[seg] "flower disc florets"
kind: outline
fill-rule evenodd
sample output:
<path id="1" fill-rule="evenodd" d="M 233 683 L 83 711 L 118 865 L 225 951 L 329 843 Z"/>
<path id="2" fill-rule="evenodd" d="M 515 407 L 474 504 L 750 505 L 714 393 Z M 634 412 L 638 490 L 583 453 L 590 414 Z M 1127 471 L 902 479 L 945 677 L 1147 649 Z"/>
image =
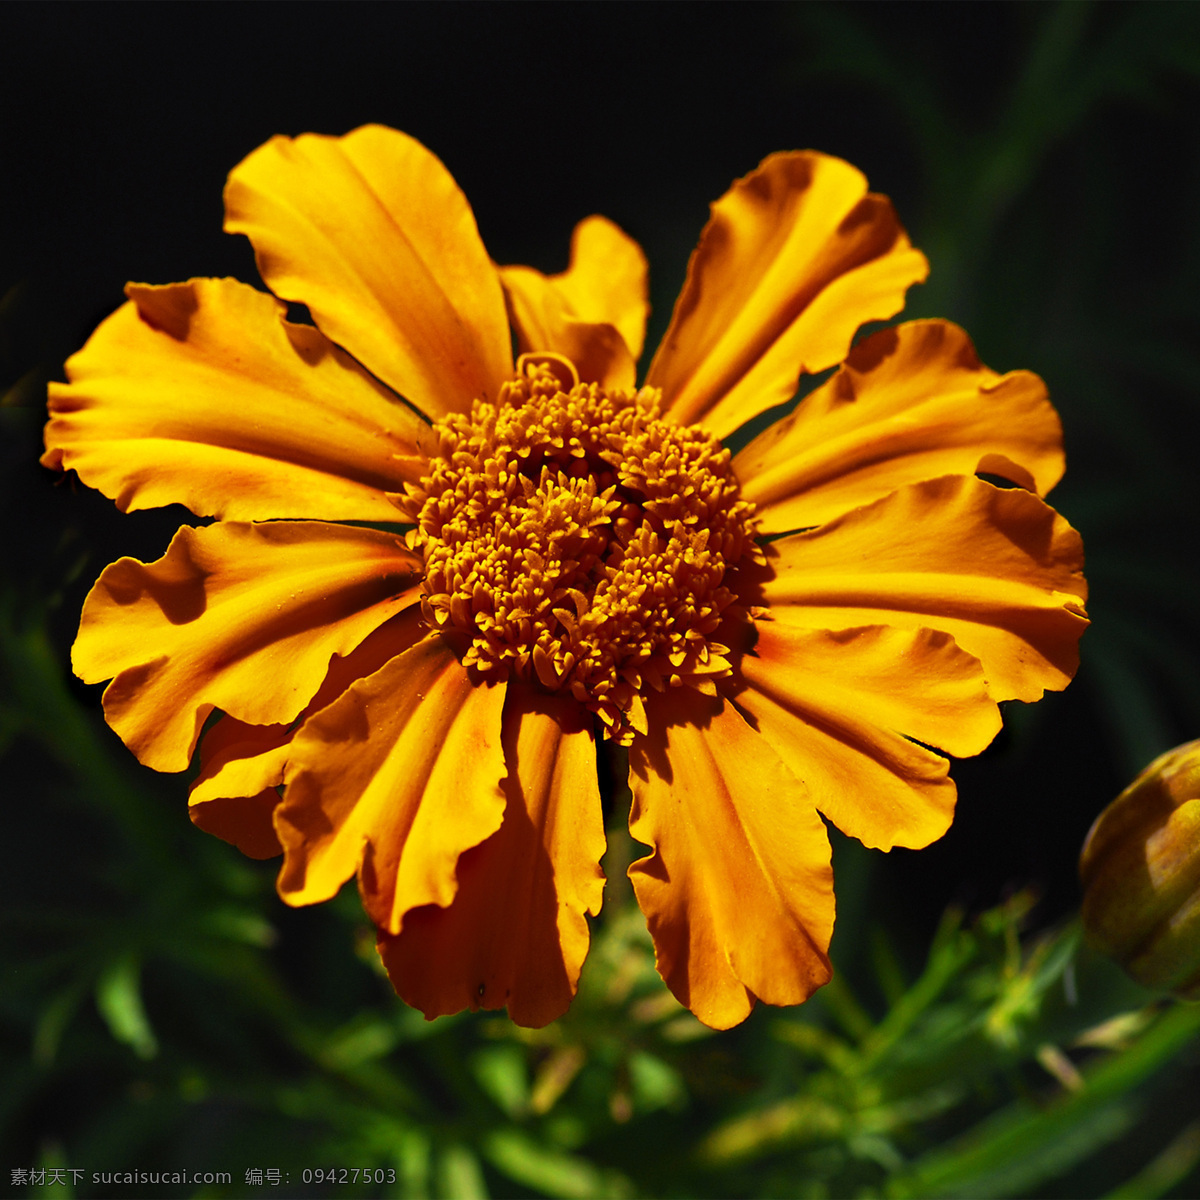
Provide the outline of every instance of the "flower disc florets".
<path id="1" fill-rule="evenodd" d="M 550 690 L 565 689 L 602 719 L 609 735 L 623 742 L 645 726 L 642 689 L 687 684 L 712 693 L 712 679 L 729 674 L 728 647 L 712 639 L 734 597 L 726 573 L 745 557 L 758 558 L 751 503 L 741 499 L 728 452 L 708 431 L 669 423 L 660 416 L 660 395 L 655 388 L 619 389 L 578 382 L 571 364 L 555 355 L 526 355 L 494 405 L 477 399 L 469 414 L 455 414 L 436 425 L 441 449 L 428 474 L 400 502 L 416 525 L 409 541 L 423 550 L 426 568 L 425 617 L 433 626 L 470 641 L 462 662 L 492 677 L 534 679 Z"/>

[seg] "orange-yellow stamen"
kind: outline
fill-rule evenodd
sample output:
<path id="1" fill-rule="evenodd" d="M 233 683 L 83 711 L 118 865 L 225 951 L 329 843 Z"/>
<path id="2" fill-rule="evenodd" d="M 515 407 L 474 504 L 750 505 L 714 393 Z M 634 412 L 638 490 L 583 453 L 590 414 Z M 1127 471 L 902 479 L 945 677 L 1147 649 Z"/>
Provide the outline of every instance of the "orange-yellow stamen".
<path id="1" fill-rule="evenodd" d="M 661 417 L 659 391 L 611 389 L 577 382 L 567 360 L 545 355 L 521 359 L 518 377 L 503 387 L 497 405 L 476 400 L 469 414 L 451 415 L 435 427 L 442 447 L 428 474 L 400 502 L 416 526 L 409 540 L 423 550 L 426 568 L 425 618 L 438 628 L 470 639 L 463 662 L 489 674 L 534 679 L 550 690 L 564 689 L 601 717 L 610 736 L 626 742 L 634 729 L 645 731 L 642 690 L 684 684 L 712 692 L 712 679 L 729 673 L 728 647 L 711 639 L 735 598 L 725 574 L 745 556 L 757 557 L 751 503 L 741 500 L 727 450 L 706 430 L 672 424 Z"/>

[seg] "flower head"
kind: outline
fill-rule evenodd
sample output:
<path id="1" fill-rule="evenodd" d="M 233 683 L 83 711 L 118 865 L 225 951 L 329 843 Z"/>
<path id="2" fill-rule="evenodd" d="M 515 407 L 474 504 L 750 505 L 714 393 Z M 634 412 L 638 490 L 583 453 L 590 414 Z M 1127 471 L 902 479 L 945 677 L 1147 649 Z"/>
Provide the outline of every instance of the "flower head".
<path id="1" fill-rule="evenodd" d="M 512 383 L 503 385 L 497 405 L 476 401 L 470 414 L 454 414 L 441 424 L 442 453 L 432 458 L 430 472 L 398 504 L 416 527 L 408 542 L 424 550 L 426 624 L 470 644 L 461 661 L 486 677 L 531 680 L 552 691 L 564 690 L 600 718 L 606 734 L 624 742 L 647 730 L 643 694 L 648 683 L 661 692 L 664 680 L 712 691 L 711 677 L 729 674 L 728 649 L 712 638 L 736 597 L 725 577 L 743 561 L 763 561 L 753 537 L 753 505 L 741 500 L 728 453 L 708 431 L 662 419 L 658 389 L 611 389 L 578 381 L 569 359 L 526 354 Z"/>
<path id="2" fill-rule="evenodd" d="M 1189 999 L 1200 999 L 1200 741 L 1192 741 L 1159 756 L 1097 817 L 1087 836 L 1079 863 L 1084 892 L 1082 921 L 1089 942 L 1121 964 L 1130 976 L 1147 987 L 1167 989 Z"/>
<path id="3" fill-rule="evenodd" d="M 998 702 L 1065 686 L 1076 666 L 1085 595 L 1080 538 L 1041 498 L 1063 473 L 1060 425 L 1037 376 L 982 367 L 965 333 L 945 321 L 910 322 L 853 342 L 863 323 L 891 318 L 928 269 L 885 200 L 846 162 L 811 152 L 772 155 L 714 204 L 663 342 L 637 385 L 647 309 L 645 260 L 636 244 L 603 217 L 580 222 L 563 275 L 491 263 L 466 200 L 441 162 L 407 135 L 372 125 L 342 137 L 273 138 L 231 172 L 225 228 L 249 236 L 270 295 L 229 279 L 126 288 L 129 302 L 101 325 L 51 392 L 45 464 L 72 469 L 127 510 L 179 501 L 215 523 L 181 530 L 158 562 L 123 559 L 105 569 L 86 601 L 72 662 L 85 681 L 106 681 L 106 719 L 147 766 L 181 771 L 200 747 L 192 820 L 259 858 L 283 852 L 278 891 L 292 905 L 324 901 L 355 875 L 396 990 L 428 1015 L 504 1005 L 518 1023 L 545 1024 L 570 1004 L 602 897 L 605 838 L 596 767 L 597 737 L 628 746 L 632 835 L 651 849 L 629 869 L 668 987 L 706 1023 L 728 1028 L 761 1001 L 796 1004 L 828 980 L 834 901 L 825 818 L 872 847 L 925 846 L 949 827 L 956 795 L 943 755 L 978 753 L 999 729 Z M 733 457 L 720 440 L 795 394 L 800 377 L 839 369 Z M 315 324 L 289 323 L 284 301 L 304 303 Z"/>

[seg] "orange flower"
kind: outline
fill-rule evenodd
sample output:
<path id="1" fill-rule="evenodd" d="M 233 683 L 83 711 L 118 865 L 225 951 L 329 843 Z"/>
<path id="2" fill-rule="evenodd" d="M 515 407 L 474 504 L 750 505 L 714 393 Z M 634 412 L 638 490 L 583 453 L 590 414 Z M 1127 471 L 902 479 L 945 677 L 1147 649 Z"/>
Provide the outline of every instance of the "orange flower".
<path id="1" fill-rule="evenodd" d="M 190 802 L 193 821 L 260 858 L 283 851 L 278 892 L 291 905 L 325 901 L 354 874 L 399 995 L 429 1015 L 506 1005 L 515 1022 L 540 1026 L 570 1005 L 602 895 L 604 834 L 595 760 L 597 735 L 628 745 L 633 836 L 652 850 L 629 869 L 668 987 L 707 1024 L 724 1028 L 743 1020 L 755 1003 L 797 1004 L 828 980 L 834 901 L 825 818 L 872 847 L 925 846 L 949 827 L 956 795 L 942 755 L 980 752 L 1001 725 L 996 702 L 1065 687 L 1076 666 L 1085 595 L 1080 537 L 1041 498 L 1063 473 L 1060 425 L 1037 376 L 982 367 L 963 331 L 941 320 L 908 323 L 851 344 L 861 324 L 892 317 L 928 269 L 884 199 L 848 163 L 813 152 L 773 154 L 714 205 L 666 335 L 639 389 L 635 377 L 647 313 L 645 261 L 636 243 L 600 216 L 576 227 L 568 271 L 555 277 L 489 260 L 467 202 L 440 161 L 406 134 L 371 125 L 342 137 L 273 138 L 230 174 L 226 229 L 248 235 L 271 295 L 227 279 L 127 288 L 128 300 L 68 363 L 69 384 L 52 387 L 45 464 L 74 470 L 125 510 L 180 502 L 217 523 L 181 530 L 156 563 L 122 559 L 105 570 L 86 601 L 72 663 L 83 680 L 106 681 L 106 719 L 145 765 L 184 770 L 210 717 Z M 800 375 L 841 365 L 828 380 L 731 459 L 719 440 L 794 395 Z M 288 323 L 283 300 L 306 304 L 315 325 Z"/>

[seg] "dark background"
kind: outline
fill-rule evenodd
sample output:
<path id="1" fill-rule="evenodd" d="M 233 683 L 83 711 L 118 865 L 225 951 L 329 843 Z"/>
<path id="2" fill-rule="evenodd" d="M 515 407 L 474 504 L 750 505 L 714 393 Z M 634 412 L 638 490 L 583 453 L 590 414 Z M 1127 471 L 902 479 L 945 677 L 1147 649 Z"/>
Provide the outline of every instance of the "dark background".
<path id="1" fill-rule="evenodd" d="M 944 845 L 916 859 L 900 853 L 893 873 L 933 911 L 951 897 L 982 905 L 1011 883 L 1037 882 L 1059 908 L 1074 901 L 1071 861 L 1093 814 L 1143 761 L 1200 731 L 1200 682 L 1195 649 L 1198 533 L 1195 490 L 1200 374 L 1200 130 L 1193 5 L 892 4 L 442 4 L 5 5 L 0 140 L 4 285 L 15 285 L 9 375 L 38 365 L 58 376 L 61 362 L 120 301 L 124 281 L 165 282 L 221 273 L 256 280 L 249 243 L 222 233 L 221 187 L 228 169 L 273 133 L 341 132 L 374 120 L 410 131 L 442 157 L 472 202 L 493 258 L 562 270 L 573 223 L 593 211 L 613 217 L 648 249 L 653 295 L 651 346 L 667 317 L 708 203 L 773 149 L 813 147 L 846 157 L 892 200 L 934 269 L 905 314 L 950 316 L 967 326 L 989 366 L 1034 369 L 1045 376 L 1065 422 L 1069 472 L 1054 501 L 1085 534 L 1097 626 L 1086 636 L 1082 676 L 1069 692 L 1025 713 L 980 762 L 959 766 L 963 813 Z M 55 637 L 64 655 L 82 596 L 101 566 L 123 552 L 157 557 L 182 513 L 122 515 L 31 465 L 29 440 L 6 448 L 7 533 L 22 544 L 6 561 L 19 587 L 38 575 L 65 537 L 88 558 L 56 610 Z"/>
<path id="2" fill-rule="evenodd" d="M 906 314 L 947 316 L 965 325 L 990 367 L 1034 369 L 1046 379 L 1065 426 L 1069 473 L 1051 500 L 1084 533 L 1094 616 L 1076 683 L 1035 707 L 1010 706 L 1004 735 L 980 759 L 955 765 L 961 812 L 950 834 L 927 852 L 872 855 L 838 841 L 840 922 L 870 911 L 916 956 L 948 902 L 979 910 L 1030 884 L 1044 897 L 1038 919 L 1049 924 L 1078 904 L 1074 859 L 1093 816 L 1155 754 L 1200 734 L 1200 486 L 1200 7 L 1192 4 L 603 4 L 6 4 L 0 7 L 0 347 L 4 624 L 15 650 L 6 659 L 0 771 L 11 904 L 81 904 L 116 887 L 103 855 L 132 836 L 111 812 L 87 808 L 89 755 L 104 753 L 122 770 L 133 761 L 97 720 L 100 695 L 69 677 L 68 653 L 83 596 L 103 565 L 122 554 L 156 558 L 185 512 L 120 515 L 109 501 L 36 466 L 45 382 L 121 299 L 123 283 L 227 274 L 256 281 L 249 244 L 222 232 L 221 190 L 227 170 L 273 133 L 340 133 L 373 120 L 414 134 L 444 160 L 471 201 L 494 259 L 562 270 L 573 223 L 595 211 L 613 218 L 644 245 L 651 264 L 651 347 L 664 326 L 709 202 L 772 150 L 811 147 L 846 157 L 888 196 L 933 267 L 929 284 L 913 290 Z M 132 769 L 171 845 L 190 844 L 183 783 Z M 29 642 L 36 630 L 62 698 L 33 681 Z M 270 918 L 299 943 L 321 918 L 278 909 Z M 23 1019 L 20 1000 L 6 1010 L 14 1029 Z"/>

